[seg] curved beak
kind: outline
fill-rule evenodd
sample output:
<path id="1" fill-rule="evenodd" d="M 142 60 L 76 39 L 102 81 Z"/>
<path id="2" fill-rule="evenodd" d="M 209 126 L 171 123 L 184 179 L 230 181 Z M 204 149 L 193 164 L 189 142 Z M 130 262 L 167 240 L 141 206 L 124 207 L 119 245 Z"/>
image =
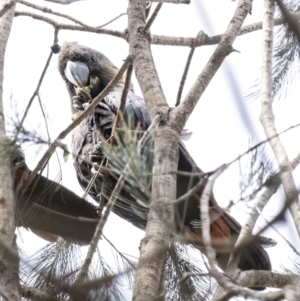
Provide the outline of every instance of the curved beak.
<path id="1" fill-rule="evenodd" d="M 89 70 L 86 64 L 80 62 L 76 62 L 68 61 L 65 69 L 64 72 L 65 75 L 68 80 L 77 87 L 83 87 L 87 85 L 89 78 Z"/>

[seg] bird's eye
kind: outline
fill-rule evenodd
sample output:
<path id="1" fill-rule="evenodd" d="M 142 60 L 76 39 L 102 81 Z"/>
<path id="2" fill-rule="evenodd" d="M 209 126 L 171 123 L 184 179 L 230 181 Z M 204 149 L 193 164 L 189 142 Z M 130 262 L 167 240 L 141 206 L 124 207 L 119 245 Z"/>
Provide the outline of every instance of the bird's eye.
<path id="1" fill-rule="evenodd" d="M 91 62 L 94 63 L 96 62 L 96 58 L 93 56 L 91 56 Z"/>

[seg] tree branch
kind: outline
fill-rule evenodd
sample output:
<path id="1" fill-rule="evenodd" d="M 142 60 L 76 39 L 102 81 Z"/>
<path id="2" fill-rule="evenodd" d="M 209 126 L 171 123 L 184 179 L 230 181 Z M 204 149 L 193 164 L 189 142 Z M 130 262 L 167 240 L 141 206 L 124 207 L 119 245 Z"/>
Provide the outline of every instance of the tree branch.
<path id="1" fill-rule="evenodd" d="M 22 286 L 21 291 L 22 289 L 22 297 L 34 301 L 65 301 L 64 299 L 55 297 L 48 294 L 44 292 L 33 287 L 30 287 Z"/>
<path id="2" fill-rule="evenodd" d="M 145 25 L 145 7 L 144 9 L 145 2 L 141 0 L 140 1 L 139 5 L 137 0 L 129 2 L 128 12 L 129 22 L 129 40 L 130 56 L 133 62 L 134 69 L 146 103 L 151 119 L 152 119 L 157 115 L 159 110 L 167 110 L 169 106 L 164 95 L 162 87 L 158 77 L 150 47 L 150 34 L 144 31 Z"/>
<path id="3" fill-rule="evenodd" d="M 42 72 L 41 76 L 39 80 L 36 88 L 33 94 L 28 103 L 24 113 L 21 120 L 14 137 L 14 141 L 16 141 L 27 115 L 30 108 L 34 99 L 37 95 L 38 94 L 43 80 L 49 65 L 52 58 L 53 52 L 51 51 L 48 58 L 45 66 Z"/>
<path id="4" fill-rule="evenodd" d="M 61 5 L 66 5 L 76 2 L 81 1 L 85 1 L 83 0 L 43 0 L 45 1 L 54 3 L 63 4 Z"/>
<path id="5" fill-rule="evenodd" d="M 148 32 L 153 23 L 159 12 L 161 8 L 163 3 L 158 3 L 154 11 L 150 17 L 147 21 L 146 26 L 145 24 L 144 31 L 147 32 Z"/>
<path id="6" fill-rule="evenodd" d="M 121 175 L 118 180 L 116 185 L 106 206 L 106 209 L 104 213 L 101 217 L 98 223 L 93 237 L 85 260 L 82 266 L 77 279 L 75 283 L 75 285 L 79 283 L 84 282 L 88 274 L 88 270 L 90 265 L 97 246 L 99 240 L 103 232 L 103 229 L 107 221 L 109 215 L 112 210 L 125 181 L 125 179 L 123 175 Z"/>
<path id="7" fill-rule="evenodd" d="M 251 10 L 252 6 L 252 0 L 243 0 L 245 1 L 240 1 L 238 6 L 232 19 L 229 24 L 228 28 L 222 37 L 220 42 L 216 49 L 201 73 L 200 74 L 197 79 L 193 86 L 184 100 L 179 106 L 174 109 L 176 115 L 181 117 L 183 123 L 182 128 L 185 123 L 211 80 L 223 62 L 227 55 L 229 55 L 233 50 L 232 45 L 235 39 L 239 33 L 242 25 L 246 17 Z"/>
<path id="8" fill-rule="evenodd" d="M 252 270 L 250 271 L 246 271 L 240 272 L 238 276 L 234 280 L 240 285 L 246 287 L 262 287 L 283 288 L 288 285 L 293 285 L 300 281 L 300 275 L 286 274 L 274 273 L 270 271 L 256 270 Z"/>
<path id="9" fill-rule="evenodd" d="M 274 0 L 265 0 L 265 14 L 263 34 L 263 55 L 262 70 L 261 111 L 260 120 L 263 126 L 267 138 L 277 135 L 277 129 L 276 131 L 274 116 L 272 108 L 271 85 L 272 87 L 272 57 L 273 35 L 273 19 L 275 7 Z M 292 167 L 288 159 L 288 157 L 284 147 L 278 136 L 270 140 L 270 144 L 274 153 L 281 172 L 280 176 L 286 198 L 289 203 L 289 208 L 295 224 L 299 238 L 300 236 L 300 213 L 298 193 L 292 174 Z"/>
<path id="10" fill-rule="evenodd" d="M 198 47 L 208 45 L 214 45 L 220 43 L 223 34 L 210 37 L 203 35 L 202 39 L 196 39 L 193 37 L 180 37 L 157 35 L 150 35 L 151 44 L 169 46 Z M 126 33 L 107 29 L 102 29 L 98 27 L 85 27 L 67 24 L 59 23 L 49 18 L 39 15 L 27 12 L 17 11 L 15 13 L 15 17 L 21 16 L 25 16 L 48 23 L 60 30 L 68 30 L 90 32 L 100 34 L 105 34 L 110 35 L 121 38 L 126 39 Z M 262 22 L 258 22 L 248 25 L 244 26 L 239 33 L 238 36 L 253 32 L 262 29 Z M 277 18 L 274 23 L 276 25 L 281 25 L 285 23 L 285 18 Z M 291 15 L 299 21 L 300 13 L 296 13 Z M 100 27 L 102 27 L 108 24 L 106 23 Z M 116 20 L 114 19 L 109 22 Z"/>
<path id="11" fill-rule="evenodd" d="M 47 23 L 53 26 L 55 29 L 60 30 L 69 30 L 87 32 L 105 34 L 121 38 L 124 38 L 125 36 L 123 32 L 116 31 L 107 29 L 92 27 L 84 27 L 76 25 L 71 25 L 67 24 L 59 23 L 49 18 L 43 16 L 28 12 L 16 11 L 15 13 L 15 17 L 22 16 L 32 17 L 34 19 L 42 21 Z"/>
<path id="12" fill-rule="evenodd" d="M 19 257 L 11 254 L 17 254 L 15 231 L 16 222 L 15 219 L 15 198 L 13 190 L 13 185 L 11 163 L 12 146 L 11 141 L 7 139 L 5 128 L 5 119 L 3 107 L 3 80 L 5 51 L 11 28 L 15 7 L 15 1 L 11 6 L 9 3 L 6 11 L 0 19 L 0 137 L 1 159 L 0 182 L 0 238 L 1 244 L 9 247 L 10 251 L 5 250 L 2 246 L 0 250 L 0 268 L 1 272 L 0 281 L 0 291 L 3 299 L 7 300 L 16 301 L 21 300 L 21 293 L 19 279 Z"/>
<path id="13" fill-rule="evenodd" d="M 107 25 L 111 23 L 119 18 L 124 15 L 126 15 L 126 13 L 123 13 L 109 21 L 102 25 L 93 27 L 93 26 L 88 25 L 68 15 L 59 13 L 59 12 L 54 11 L 51 9 L 47 7 L 43 7 L 38 5 L 33 4 L 24 0 L 19 0 L 19 3 L 43 12 L 43 13 L 47 13 L 61 17 L 69 20 L 86 28 L 102 28 Z"/>
<path id="14" fill-rule="evenodd" d="M 177 37 L 158 35 L 151 35 L 151 44 L 169 46 L 197 47 L 208 45 L 213 45 L 217 44 L 221 41 L 223 34 L 210 37 L 206 36 L 205 38 L 201 39 L 196 39 L 192 37 Z M 262 22 L 257 22 L 245 26 L 241 28 L 240 33 L 239 31 L 238 36 L 244 35 L 262 29 Z M 274 25 L 281 25 L 285 23 L 285 19 L 281 17 L 274 20 Z M 296 13 L 291 15 L 299 21 L 300 13 Z"/>
<path id="15" fill-rule="evenodd" d="M 195 46 L 191 47 L 188 57 L 184 71 L 181 79 L 179 89 L 177 94 L 177 98 L 175 106 L 177 106 L 180 104 L 182 92 L 184 87 L 185 82 L 187 75 L 191 62 L 195 50 Z M 200 39 L 204 32 L 200 31 L 197 36 L 195 40 Z"/>
<path id="16" fill-rule="evenodd" d="M 131 79 L 133 68 L 132 64 L 131 63 L 127 70 L 126 75 L 123 91 L 122 92 L 120 106 L 117 113 L 117 116 L 114 127 L 112 132 L 114 132 L 115 125 L 117 124 L 117 120 L 119 119 L 122 121 L 124 120 L 123 115 L 124 117 L 124 111 L 126 103 L 128 92 L 130 88 L 131 80 Z"/>
<path id="17" fill-rule="evenodd" d="M 16 4 L 17 0 L 7 0 L 2 6 L 1 8 L 0 6 L 0 18 L 11 8 Z"/>

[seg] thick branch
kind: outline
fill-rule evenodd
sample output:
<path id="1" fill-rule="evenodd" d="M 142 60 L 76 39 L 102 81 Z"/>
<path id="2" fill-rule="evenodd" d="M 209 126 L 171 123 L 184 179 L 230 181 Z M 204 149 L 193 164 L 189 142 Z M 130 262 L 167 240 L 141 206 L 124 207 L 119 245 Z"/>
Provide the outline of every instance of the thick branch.
<path id="1" fill-rule="evenodd" d="M 266 0 L 266 7 L 263 31 L 263 57 L 262 68 L 261 113 L 260 119 L 264 129 L 265 133 L 268 138 L 276 135 L 277 133 L 272 106 L 271 88 L 272 84 L 272 57 L 273 35 L 273 20 L 275 5 L 273 0 Z M 288 157 L 284 147 L 279 137 L 276 137 L 270 140 L 270 144 L 273 150 L 281 172 L 281 180 L 287 201 L 290 202 L 289 208 L 295 224 L 299 238 L 300 236 L 300 211 L 298 193 L 292 174 L 292 167 L 288 159 Z"/>
<path id="2" fill-rule="evenodd" d="M 0 137 L 1 159 L 0 182 L 0 242 L 8 246 L 12 251 L 17 253 L 15 239 L 15 200 L 13 190 L 13 184 L 11 166 L 11 145 L 6 136 L 4 120 L 3 101 L 3 83 L 4 61 L 6 45 L 10 33 L 15 7 L 15 2 L 0 19 Z M 21 296 L 19 280 L 19 260 L 15 256 L 11 256 L 11 252 L 6 251 L 5 249 L 1 248 L 0 257 L 0 268 L 1 272 L 0 279 L 0 292 L 4 299 L 14 301 L 21 300 Z"/>
<path id="3" fill-rule="evenodd" d="M 257 271 L 254 270 L 250 271 L 244 271 L 239 274 L 235 279 L 236 282 L 240 285 L 246 287 L 262 287 L 283 288 L 288 285 L 293 285 L 298 282 L 300 281 L 300 276 L 298 275 L 283 274 L 277 273 L 273 273 L 270 271 L 261 271 L 263 270 Z"/>
<path id="4" fill-rule="evenodd" d="M 151 44 L 169 46 L 198 47 L 208 45 L 214 45 L 220 42 L 223 35 L 221 34 L 215 36 L 209 37 L 205 35 L 202 39 L 198 39 L 193 37 L 180 37 L 157 35 L 150 35 Z M 43 21 L 54 26 L 56 28 L 60 30 L 68 30 L 90 32 L 101 34 L 105 34 L 115 36 L 121 38 L 126 39 L 126 34 L 122 32 L 105 29 L 100 30 L 100 27 L 85 27 L 67 24 L 59 23 L 49 18 L 39 15 L 27 12 L 23 12 L 17 11 L 14 17 L 23 16 L 31 17 L 37 20 Z M 262 29 L 262 22 L 258 22 L 248 25 L 244 26 L 239 32 L 238 36 L 253 32 Z M 279 18 L 274 21 L 274 25 L 281 25 L 285 23 L 284 18 Z M 299 20 L 300 15 L 299 13 L 291 14 L 295 19 Z"/>
<path id="5" fill-rule="evenodd" d="M 251 10 L 252 6 L 252 0 L 243 0 L 245 1 L 240 1 L 238 6 L 232 19 L 229 24 L 228 28 L 222 37 L 220 42 L 218 46 L 199 76 L 193 86 L 184 100 L 179 106 L 175 108 L 176 114 L 181 117 L 181 122 L 185 123 L 205 90 L 213 77 L 223 62 L 227 55 L 233 51 L 232 45 L 235 39 L 239 33 L 242 25 L 246 17 Z"/>
<path id="6" fill-rule="evenodd" d="M 22 297 L 34 301 L 65 301 L 64 299 L 55 297 L 48 294 L 44 292 L 33 287 L 28 287 L 22 286 Z"/>
<path id="7" fill-rule="evenodd" d="M 129 31 L 129 38 L 130 56 L 133 62 L 134 69 L 146 103 L 151 119 L 158 114 L 159 111 L 163 110 L 166 112 L 169 106 L 165 98 L 161 84 L 158 77 L 150 47 L 150 34 L 144 31 L 145 25 L 145 1 L 140 0 L 129 1 L 128 13 L 129 21 L 128 27 Z"/>
<path id="8" fill-rule="evenodd" d="M 158 35 L 151 35 L 151 44 L 171 46 L 198 47 L 208 45 L 214 45 L 220 42 L 223 35 L 222 34 L 214 36 L 208 37 L 207 35 L 205 39 L 197 39 L 193 37 L 177 37 Z M 247 34 L 252 32 L 257 31 L 262 29 L 262 22 L 257 22 L 242 27 L 238 35 L 239 36 Z M 285 23 L 284 18 L 278 18 L 274 20 L 274 25 L 281 25 Z M 291 14 L 295 19 L 299 20 L 300 16 L 300 13 Z"/>

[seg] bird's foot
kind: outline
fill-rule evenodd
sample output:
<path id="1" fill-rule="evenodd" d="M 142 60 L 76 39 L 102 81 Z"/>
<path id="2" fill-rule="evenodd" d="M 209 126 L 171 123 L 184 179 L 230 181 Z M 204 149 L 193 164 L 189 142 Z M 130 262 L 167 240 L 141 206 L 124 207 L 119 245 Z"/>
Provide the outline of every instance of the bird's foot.
<path id="1" fill-rule="evenodd" d="M 91 168 L 91 172 L 94 174 L 98 174 L 99 176 L 103 176 L 99 171 L 99 169 L 103 166 L 105 158 L 101 146 L 101 142 L 99 142 L 99 143 L 95 145 L 90 155 L 90 159 L 92 162 L 93 167 Z"/>
<path id="2" fill-rule="evenodd" d="M 84 111 L 88 105 L 89 105 L 91 101 L 92 103 L 92 99 L 89 93 L 85 90 L 81 88 L 76 88 L 76 91 L 77 95 L 73 97 L 73 106 L 78 110 Z"/>

